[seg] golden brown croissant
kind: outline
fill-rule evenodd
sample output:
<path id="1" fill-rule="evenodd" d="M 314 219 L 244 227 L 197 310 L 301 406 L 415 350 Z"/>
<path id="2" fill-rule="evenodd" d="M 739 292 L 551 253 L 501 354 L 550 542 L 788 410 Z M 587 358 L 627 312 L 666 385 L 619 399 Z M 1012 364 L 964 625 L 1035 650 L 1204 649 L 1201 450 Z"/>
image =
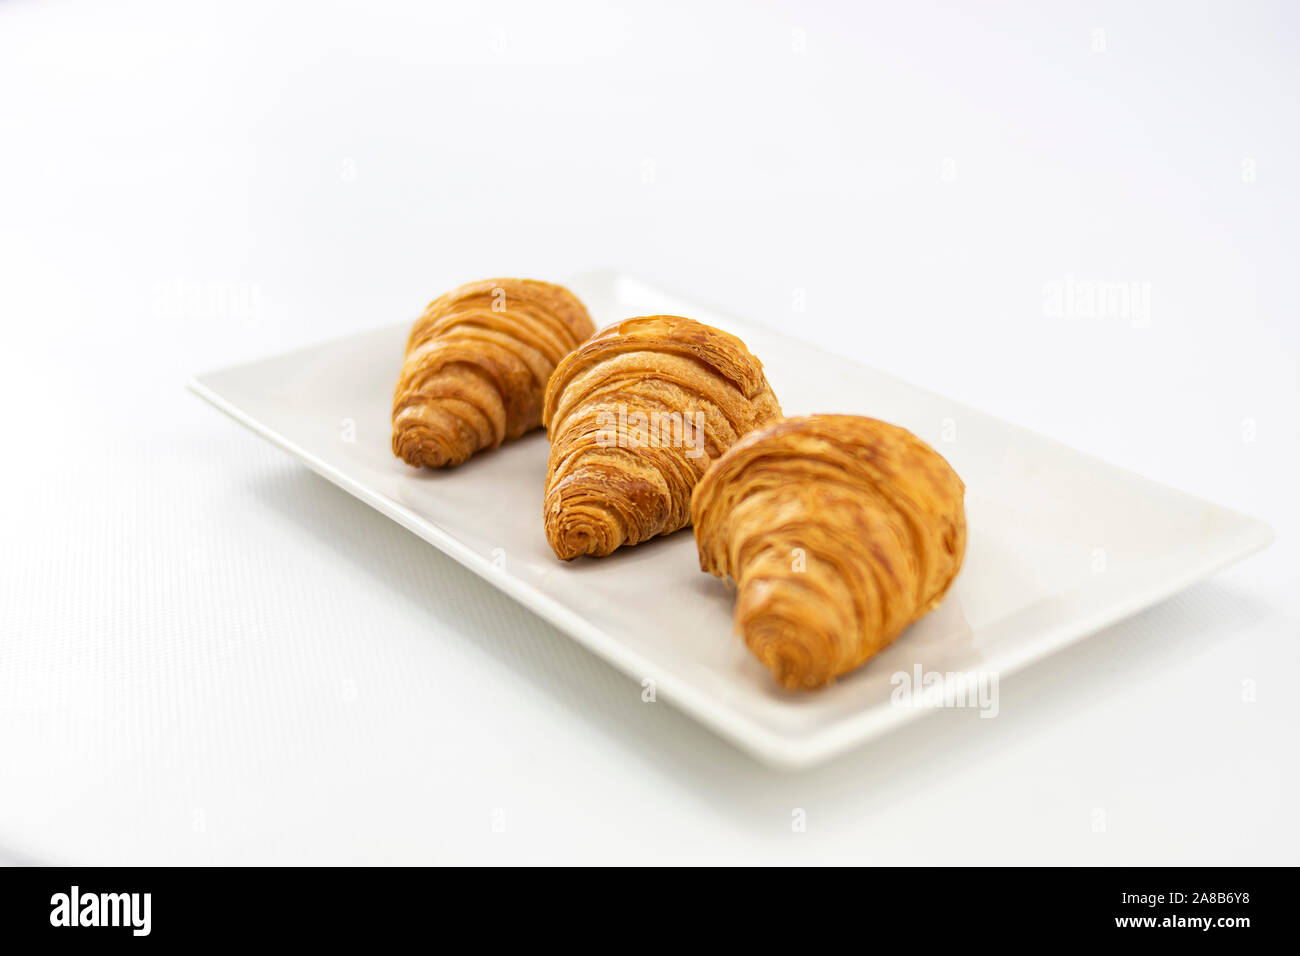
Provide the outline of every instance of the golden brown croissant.
<path id="1" fill-rule="evenodd" d="M 629 319 L 601 331 L 568 356 L 555 370 L 546 392 L 544 418 L 551 444 L 544 503 L 545 533 L 556 555 L 567 560 L 586 554 L 605 557 L 616 549 L 681 529 L 690 522 L 690 492 L 712 461 L 751 429 L 780 417 L 780 408 L 758 361 L 737 337 L 684 317 L 660 315 Z"/>
<path id="2" fill-rule="evenodd" d="M 939 454 L 905 429 L 869 418 L 841 414 L 787 419 L 746 436 L 715 463 L 693 492 L 692 513 L 702 570 L 733 579 L 738 590 L 734 623 L 750 649 L 786 688 L 816 688 L 853 669 L 893 641 L 905 627 L 938 604 L 962 565 L 966 536 L 962 481 Z"/>
<path id="3" fill-rule="evenodd" d="M 412 465 L 438 467 L 461 464 L 478 451 L 493 448 L 540 425 L 542 404 L 547 381 L 559 361 L 595 329 L 583 304 L 564 287 L 539 281 L 503 278 L 468 283 L 432 301 L 411 331 L 394 399 L 392 445 L 394 453 Z"/>

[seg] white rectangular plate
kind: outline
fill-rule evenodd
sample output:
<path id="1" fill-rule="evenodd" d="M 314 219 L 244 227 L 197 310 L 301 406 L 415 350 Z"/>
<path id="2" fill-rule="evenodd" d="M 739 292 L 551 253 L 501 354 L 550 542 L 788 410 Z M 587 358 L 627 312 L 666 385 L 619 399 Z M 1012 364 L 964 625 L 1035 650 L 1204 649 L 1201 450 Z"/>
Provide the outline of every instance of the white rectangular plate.
<path id="1" fill-rule="evenodd" d="M 548 445 L 541 430 L 452 470 L 415 472 L 390 451 L 391 399 L 409 326 L 408 321 L 316 347 L 200 376 L 190 384 L 195 392 L 349 492 L 414 532 L 636 679 L 655 681 L 657 698 L 673 704 L 766 762 L 787 767 L 812 766 L 925 711 L 891 702 L 897 672 L 1006 674 L 1174 592 L 1271 542 L 1271 530 L 1263 523 L 1153 482 L 881 373 L 663 293 L 625 275 L 601 273 L 570 282 L 600 326 L 632 315 L 684 314 L 738 334 L 761 360 L 787 415 L 832 411 L 870 415 L 905 426 L 943 453 L 966 482 L 969 543 L 963 570 L 943 604 L 857 672 L 820 692 L 796 695 L 779 690 L 731 631 L 732 592 L 700 571 L 690 530 L 611 555 L 567 564 L 556 559 L 544 538 L 541 509 Z M 355 441 L 342 440 L 340 422 L 355 419 Z M 1104 574 L 1098 572 L 1099 548 L 1104 549 Z"/>

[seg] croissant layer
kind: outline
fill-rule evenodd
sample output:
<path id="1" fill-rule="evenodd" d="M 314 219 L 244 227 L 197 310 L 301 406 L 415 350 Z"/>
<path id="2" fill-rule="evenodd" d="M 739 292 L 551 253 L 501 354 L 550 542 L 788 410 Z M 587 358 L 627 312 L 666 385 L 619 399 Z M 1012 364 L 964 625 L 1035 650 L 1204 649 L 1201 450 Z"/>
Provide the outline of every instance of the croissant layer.
<path id="1" fill-rule="evenodd" d="M 702 570 L 736 584 L 735 626 L 749 648 L 783 686 L 792 689 L 815 689 L 850 671 L 891 643 L 908 625 L 939 604 L 961 566 L 965 548 L 964 485 L 945 459 L 906 429 L 873 419 L 842 414 L 790 418 L 745 436 L 715 463 L 695 488 L 691 508 Z"/>
<path id="2" fill-rule="evenodd" d="M 595 329 L 584 305 L 564 287 L 534 280 L 500 278 L 465 284 L 432 301 L 411 330 L 394 398 L 392 447 L 395 454 L 413 466 L 443 467 L 461 464 L 478 451 L 493 448 L 539 426 L 546 385 L 557 364 Z"/>
<path id="3" fill-rule="evenodd" d="M 564 359 L 553 374 L 546 391 L 543 416 L 551 443 L 544 503 L 545 534 L 558 557 L 568 560 L 583 555 L 606 556 L 614 550 L 679 530 L 690 523 L 690 493 L 713 461 L 750 430 L 780 417 L 780 408 L 758 361 L 737 337 L 685 317 L 661 315 L 629 319 L 601 331 Z"/>

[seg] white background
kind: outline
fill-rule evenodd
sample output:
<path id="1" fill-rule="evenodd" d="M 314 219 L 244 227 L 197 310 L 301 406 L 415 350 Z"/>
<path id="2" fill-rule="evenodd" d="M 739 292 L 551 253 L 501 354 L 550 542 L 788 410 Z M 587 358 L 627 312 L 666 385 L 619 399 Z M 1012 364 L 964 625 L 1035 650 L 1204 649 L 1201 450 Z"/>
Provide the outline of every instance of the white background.
<path id="1" fill-rule="evenodd" d="M 0 5 L 0 484 L 0 853 L 12 862 L 588 862 L 1171 863 L 1300 862 L 1295 686 L 1300 628 L 1298 294 L 1300 12 L 1288 3 L 682 4 L 106 3 L 15 0 Z M 455 283 L 501 273 L 556 279 L 601 266 L 621 267 L 757 323 L 780 328 L 1273 524 L 1279 539 L 1269 551 L 1002 683 L 999 718 L 941 712 L 811 773 L 768 771 L 684 718 L 432 549 L 185 393 L 188 375 L 407 318 Z M 1065 281 L 1150 283 L 1150 320 L 1048 316 L 1044 289 Z"/>

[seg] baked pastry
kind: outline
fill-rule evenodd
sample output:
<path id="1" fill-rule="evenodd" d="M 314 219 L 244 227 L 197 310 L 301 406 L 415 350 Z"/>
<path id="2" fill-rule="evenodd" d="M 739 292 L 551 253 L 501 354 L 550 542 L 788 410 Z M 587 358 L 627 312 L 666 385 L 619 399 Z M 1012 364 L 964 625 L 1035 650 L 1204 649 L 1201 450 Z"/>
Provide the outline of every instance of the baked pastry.
<path id="1" fill-rule="evenodd" d="M 908 625 L 938 605 L 962 565 L 966 539 L 962 481 L 940 454 L 905 429 L 870 418 L 844 415 L 819 415 L 785 420 L 746 436 L 721 457 L 697 485 L 691 502 L 701 569 L 736 584 L 735 626 L 749 648 L 785 688 L 814 689 L 855 668 L 893 641 Z"/>
<path id="2" fill-rule="evenodd" d="M 544 501 L 545 533 L 556 555 L 567 560 L 583 555 L 606 556 L 615 550 L 681 529 L 690 522 L 690 493 L 711 462 L 750 430 L 780 418 L 780 408 L 758 361 L 737 337 L 685 317 L 658 315 L 629 319 L 600 331 L 560 363 L 547 386 L 543 415 L 551 444 Z"/>
<path id="3" fill-rule="evenodd" d="M 493 448 L 540 425 L 543 396 L 549 376 L 561 359 L 595 330 L 584 305 L 566 288 L 541 281 L 504 278 L 484 280 L 463 285 L 434 300 L 415 324 L 408 339 L 404 361 L 394 397 L 392 446 L 394 453 L 413 466 L 443 467 L 461 464 L 478 451 Z"/>

